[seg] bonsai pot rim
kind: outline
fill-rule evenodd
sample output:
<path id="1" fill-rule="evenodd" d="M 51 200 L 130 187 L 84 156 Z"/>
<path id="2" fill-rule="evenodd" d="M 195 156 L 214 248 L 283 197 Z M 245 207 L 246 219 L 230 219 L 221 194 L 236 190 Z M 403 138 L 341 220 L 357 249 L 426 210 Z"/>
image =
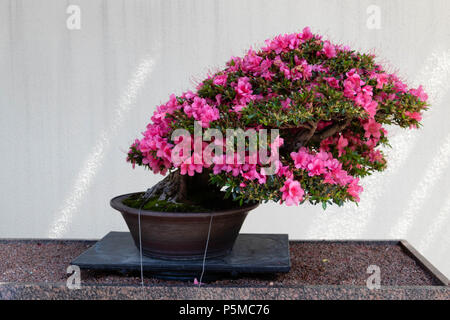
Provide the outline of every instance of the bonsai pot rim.
<path id="1" fill-rule="evenodd" d="M 236 212 L 236 213 L 241 212 L 244 208 L 247 211 L 253 210 L 261 204 L 259 202 L 252 204 L 243 204 L 242 206 L 238 206 L 234 208 L 218 210 L 207 212 L 169 212 L 155 211 L 135 208 L 124 205 L 122 201 L 131 196 L 142 193 L 143 192 L 135 192 L 117 196 L 111 199 L 110 202 L 111 207 L 121 212 L 125 211 L 129 213 L 138 215 L 140 210 L 140 216 L 147 216 L 174 217 L 183 217 L 187 218 L 192 217 L 203 217 L 218 216 L 229 215 Z"/>

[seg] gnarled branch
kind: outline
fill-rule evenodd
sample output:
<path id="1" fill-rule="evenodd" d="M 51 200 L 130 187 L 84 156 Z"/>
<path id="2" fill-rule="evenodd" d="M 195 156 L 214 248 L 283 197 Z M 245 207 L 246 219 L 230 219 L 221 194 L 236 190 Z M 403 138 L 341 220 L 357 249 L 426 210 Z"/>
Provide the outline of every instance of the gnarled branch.
<path id="1" fill-rule="evenodd" d="M 319 132 L 314 134 L 311 139 L 312 142 L 320 142 L 325 139 L 337 133 L 342 131 L 351 123 L 351 119 L 348 119 L 342 122 L 337 122 L 328 127 L 327 127 L 323 130 Z"/>
<path id="2" fill-rule="evenodd" d="M 305 131 L 301 131 L 295 138 L 294 150 L 296 150 L 306 145 L 313 136 L 316 131 L 318 122 L 309 122 L 310 125 L 309 130 Z"/>
<path id="3" fill-rule="evenodd" d="M 181 175 L 179 170 L 177 170 L 172 172 L 150 189 L 149 194 L 150 198 L 156 197 L 155 198 L 176 203 L 193 203 L 195 199 L 197 199 L 199 194 L 203 198 L 207 199 L 221 194 L 218 187 L 209 184 L 209 170 L 205 170 L 201 173 L 197 173 L 193 176 L 185 175 Z"/>
<path id="4" fill-rule="evenodd" d="M 287 153 L 297 150 L 301 147 L 306 145 L 313 135 L 317 128 L 317 122 L 310 121 L 307 123 L 305 123 L 295 129 L 299 130 L 294 133 L 290 132 L 285 135 L 285 143 L 283 146 L 284 151 Z"/>

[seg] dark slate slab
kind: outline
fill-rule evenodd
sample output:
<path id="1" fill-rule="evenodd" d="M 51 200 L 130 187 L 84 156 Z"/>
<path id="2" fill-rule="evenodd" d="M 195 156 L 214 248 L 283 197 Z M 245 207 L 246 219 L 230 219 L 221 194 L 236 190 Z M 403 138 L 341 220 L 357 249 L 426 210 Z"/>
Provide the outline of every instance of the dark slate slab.
<path id="1" fill-rule="evenodd" d="M 289 243 L 287 234 L 239 234 L 232 252 L 227 257 L 206 259 L 205 273 L 210 273 L 222 274 L 226 273 L 234 275 L 240 274 L 289 272 L 290 268 Z M 140 271 L 140 260 L 139 251 L 135 245 L 129 232 L 110 232 L 92 247 L 73 260 L 71 264 L 76 265 L 83 269 L 110 270 L 118 270 L 122 272 Z M 189 277 L 202 271 L 202 260 L 190 261 L 174 261 L 151 258 L 143 256 L 143 270 L 160 276 L 175 277 L 184 275 Z"/>

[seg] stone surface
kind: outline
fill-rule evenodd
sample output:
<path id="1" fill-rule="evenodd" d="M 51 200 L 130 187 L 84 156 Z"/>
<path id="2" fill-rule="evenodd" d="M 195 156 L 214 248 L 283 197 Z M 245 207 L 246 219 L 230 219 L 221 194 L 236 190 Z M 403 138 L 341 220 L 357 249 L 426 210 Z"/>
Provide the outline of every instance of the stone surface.
<path id="1" fill-rule="evenodd" d="M 450 289 L 446 287 L 383 287 L 377 290 L 371 290 L 361 286 L 305 286 L 281 288 L 277 287 L 243 287 L 235 286 L 231 287 L 191 286 L 150 286 L 128 285 L 124 286 L 112 285 L 83 285 L 79 290 L 70 290 L 62 283 L 50 284 L 35 283 L 33 284 L 0 284 L 0 299 L 10 300 L 15 299 L 47 299 L 90 300 L 135 300 L 139 299 L 158 300 L 247 300 L 251 299 L 262 300 L 346 300 L 350 299 L 359 300 L 450 300 Z"/>
<path id="2" fill-rule="evenodd" d="M 290 268 L 289 246 L 288 235 L 284 234 L 240 234 L 238 237 L 231 253 L 225 257 L 206 259 L 205 270 L 208 276 L 227 273 L 236 276 L 242 273 L 248 274 L 255 273 L 271 273 L 288 272 Z M 124 272 L 137 271 L 141 268 L 139 251 L 135 245 L 129 232 L 111 232 L 71 262 L 82 269 L 107 270 L 118 270 Z M 190 278 L 196 274 L 200 275 L 203 265 L 203 260 L 183 261 L 174 261 L 151 258 L 143 256 L 142 262 L 144 271 L 153 273 L 157 276 L 170 278 L 180 276 Z"/>
<path id="3" fill-rule="evenodd" d="M 318 240 L 289 242 L 291 269 L 289 273 L 241 275 L 237 278 L 228 277 L 217 281 L 204 283 L 202 286 L 194 285 L 193 278 L 186 282 L 156 279 L 145 274 L 143 288 L 141 282 L 139 271 L 125 274 L 115 271 L 81 270 L 81 289 L 69 290 L 66 283 L 69 276 L 66 271 L 72 260 L 97 243 L 97 241 L 80 240 L 16 239 L 0 239 L 0 299 L 188 299 L 380 299 L 435 299 L 450 300 L 450 287 L 442 283 L 436 270 L 405 242 L 396 240 L 384 241 L 362 240 L 356 241 Z M 381 289 L 370 290 L 366 287 L 367 273 L 367 266 L 372 264 L 380 266 L 381 272 Z M 448 284 L 448 279 L 441 279 Z"/>

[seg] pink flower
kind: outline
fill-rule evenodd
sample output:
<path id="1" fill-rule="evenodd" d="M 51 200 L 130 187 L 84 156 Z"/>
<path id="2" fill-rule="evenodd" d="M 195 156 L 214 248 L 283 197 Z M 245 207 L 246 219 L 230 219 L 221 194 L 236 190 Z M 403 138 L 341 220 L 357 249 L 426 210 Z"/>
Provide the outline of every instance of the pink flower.
<path id="1" fill-rule="evenodd" d="M 272 51 L 273 51 L 277 54 L 278 54 L 284 51 L 288 51 L 290 49 L 296 49 L 298 46 L 300 42 L 298 38 L 297 34 L 286 34 L 284 35 L 279 35 L 277 36 L 273 39 L 266 40 L 267 47 L 263 48 L 263 50 L 267 52 Z"/>
<path id="2" fill-rule="evenodd" d="M 330 87 L 337 89 L 339 89 L 339 82 L 336 78 L 332 77 L 324 77 L 324 81 L 325 79 L 326 81 Z"/>
<path id="3" fill-rule="evenodd" d="M 422 115 L 418 112 L 412 112 L 412 113 L 408 111 L 404 113 L 406 114 L 405 115 L 412 119 L 413 119 L 419 122 L 422 120 Z M 417 128 L 417 125 L 415 124 L 411 124 L 410 128 Z"/>
<path id="4" fill-rule="evenodd" d="M 302 33 L 300 37 L 301 40 L 304 41 L 311 39 L 313 36 L 309 27 L 305 27 L 302 31 Z"/>
<path id="5" fill-rule="evenodd" d="M 422 115 L 418 112 L 412 112 L 412 113 L 408 111 L 404 113 L 406 114 L 405 115 L 419 122 L 422 120 Z"/>
<path id="6" fill-rule="evenodd" d="M 384 84 L 386 84 L 388 81 L 388 75 L 384 73 L 380 73 L 382 74 L 376 74 L 377 84 L 376 88 L 381 89 L 383 88 Z"/>
<path id="7" fill-rule="evenodd" d="M 329 41 L 325 41 L 324 43 L 323 50 L 325 54 L 328 58 L 332 58 L 336 56 L 336 51 L 334 45 L 332 45 Z"/>
<path id="8" fill-rule="evenodd" d="M 294 164 L 296 168 L 306 168 L 310 161 L 311 157 L 311 156 L 306 150 L 306 148 L 301 148 L 297 153 L 293 152 L 290 155 L 293 160 L 294 160 Z"/>
<path id="9" fill-rule="evenodd" d="M 180 174 L 183 175 L 189 174 L 187 175 L 192 176 L 196 173 L 194 172 L 201 173 L 203 169 L 203 166 L 200 164 L 193 164 L 194 161 L 193 161 L 192 157 L 190 157 L 180 165 Z"/>
<path id="10" fill-rule="evenodd" d="M 236 88 L 236 91 L 240 97 L 244 97 L 247 98 L 251 96 L 252 94 L 252 87 L 250 83 L 249 82 L 249 78 L 247 77 L 243 77 L 239 78 Z"/>
<path id="11" fill-rule="evenodd" d="M 319 121 L 318 125 L 317 126 L 317 130 L 320 131 L 329 126 L 334 122 L 330 121 Z"/>
<path id="12" fill-rule="evenodd" d="M 364 107 L 365 111 L 369 114 L 369 118 L 373 119 L 375 115 L 377 110 L 378 104 L 376 101 L 372 101 L 364 105 Z"/>
<path id="13" fill-rule="evenodd" d="M 322 159 L 316 158 L 313 161 L 308 164 L 307 168 L 309 171 L 308 175 L 311 176 L 321 175 L 322 174 L 326 172 L 325 169 L 324 162 Z"/>
<path id="14" fill-rule="evenodd" d="M 371 150 L 369 154 L 369 161 L 374 162 L 378 162 L 382 161 L 383 157 L 380 151 L 378 150 Z"/>
<path id="15" fill-rule="evenodd" d="M 291 103 L 291 99 L 290 98 L 286 98 L 288 99 L 281 101 L 282 108 L 285 109 L 289 108 Z"/>
<path id="16" fill-rule="evenodd" d="M 331 154 L 327 152 L 321 151 L 318 153 L 317 153 L 315 157 L 320 160 L 325 162 L 326 161 L 330 159 L 331 158 Z"/>
<path id="17" fill-rule="evenodd" d="M 222 101 L 222 96 L 221 94 L 217 94 L 215 98 L 217 106 L 218 105 L 220 105 Z"/>
<path id="18" fill-rule="evenodd" d="M 363 127 L 365 131 L 365 137 L 367 138 L 374 137 L 375 139 L 379 139 L 381 135 L 381 129 L 382 125 L 378 123 L 374 120 L 373 119 L 369 119 L 363 126 Z"/>
<path id="19" fill-rule="evenodd" d="M 287 166 L 280 165 L 279 169 L 278 167 L 277 175 L 281 177 L 291 178 L 293 175 L 292 171 L 290 170 L 289 166 L 285 165 Z"/>
<path id="20" fill-rule="evenodd" d="M 254 75 L 257 76 L 262 75 L 264 78 L 264 74 L 267 74 L 273 62 L 273 61 L 267 58 L 263 60 L 258 67 L 254 69 Z"/>
<path id="21" fill-rule="evenodd" d="M 418 98 L 422 101 L 425 102 L 428 100 L 428 96 L 424 91 L 422 86 L 421 85 L 416 89 L 410 89 L 410 93 Z"/>
<path id="22" fill-rule="evenodd" d="M 310 79 L 312 75 L 313 67 L 314 66 L 309 65 L 307 61 L 304 59 L 298 59 L 296 55 L 294 59 L 295 61 L 296 67 L 289 71 L 289 77 L 286 78 L 292 77 L 295 80 L 304 78 L 305 79 Z"/>
<path id="23" fill-rule="evenodd" d="M 238 57 L 232 57 L 228 63 L 227 64 L 229 67 L 229 71 L 234 72 L 239 70 L 241 66 L 242 59 Z"/>
<path id="24" fill-rule="evenodd" d="M 395 74 L 391 74 L 390 76 L 390 80 L 393 81 L 394 85 L 394 89 L 398 92 L 401 93 L 405 93 L 407 90 L 407 86 L 399 79 L 398 78 Z"/>
<path id="25" fill-rule="evenodd" d="M 352 98 L 360 92 L 361 92 L 361 88 L 365 83 L 366 82 L 362 81 L 359 75 L 356 71 L 355 69 L 352 69 L 346 73 L 347 78 L 344 82 L 344 96 L 349 97 L 347 98 Z"/>
<path id="26" fill-rule="evenodd" d="M 261 57 L 257 55 L 255 51 L 251 49 L 250 48 L 247 54 L 242 61 L 242 70 L 246 72 L 251 71 L 256 71 L 258 70 L 261 63 L 262 59 Z"/>
<path id="27" fill-rule="evenodd" d="M 246 105 L 236 105 L 231 108 L 237 113 L 240 113 L 242 109 L 244 109 Z"/>
<path id="28" fill-rule="evenodd" d="M 331 137 L 329 137 L 321 141 L 320 146 L 320 150 L 326 151 L 328 152 L 330 148 L 329 147 L 332 143 L 333 145 L 333 140 L 335 140 Z"/>
<path id="29" fill-rule="evenodd" d="M 298 206 L 299 202 L 303 200 L 304 192 L 299 182 L 291 179 L 287 179 L 284 184 L 284 186 L 279 190 L 283 193 L 282 196 L 282 200 L 285 201 L 287 206 L 291 206 L 294 205 Z"/>
<path id="30" fill-rule="evenodd" d="M 227 74 L 222 74 L 224 75 L 219 75 L 215 77 L 214 78 L 213 83 L 214 85 L 225 86 L 227 83 Z"/>
<path id="31" fill-rule="evenodd" d="M 202 127 L 207 128 L 210 122 L 216 120 L 220 118 L 219 110 L 215 107 L 210 106 L 204 98 L 194 97 L 194 102 L 191 104 L 185 103 L 183 108 L 185 113 L 189 116 L 201 122 Z"/>
<path id="32" fill-rule="evenodd" d="M 273 141 L 271 145 L 271 147 L 272 151 L 279 148 L 280 147 L 284 144 L 284 139 L 282 138 L 278 135 Z"/>
<path id="33" fill-rule="evenodd" d="M 358 202 L 360 201 L 359 194 L 363 191 L 363 187 L 362 187 L 358 185 L 359 179 L 360 178 L 355 178 L 349 185 L 347 189 L 347 191 L 349 194 L 349 195 L 353 197 L 356 202 Z"/>
<path id="34" fill-rule="evenodd" d="M 340 157 L 345 151 L 345 147 L 349 146 L 348 145 L 348 140 L 343 137 L 343 135 L 342 134 L 339 138 L 337 146 L 338 152 L 339 153 L 338 156 Z"/>

